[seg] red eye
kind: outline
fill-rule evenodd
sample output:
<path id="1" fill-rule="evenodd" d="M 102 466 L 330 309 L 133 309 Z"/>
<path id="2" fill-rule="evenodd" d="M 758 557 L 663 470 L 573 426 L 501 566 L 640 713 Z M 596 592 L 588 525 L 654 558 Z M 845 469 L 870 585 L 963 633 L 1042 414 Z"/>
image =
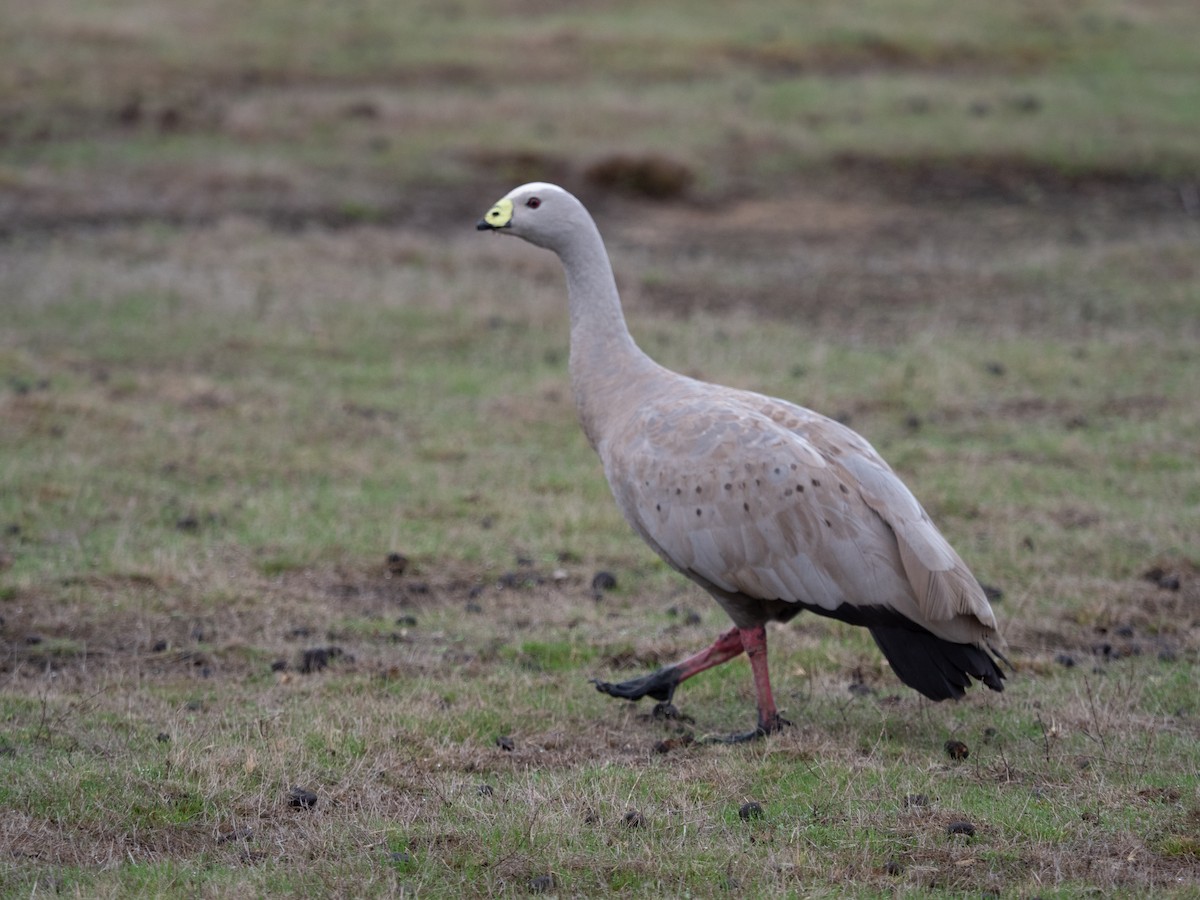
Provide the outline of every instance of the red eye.
<path id="1" fill-rule="evenodd" d="M 538 208 L 541 204 L 541 200 L 537 197 L 531 197 L 526 201 L 525 205 L 529 208 L 534 209 Z"/>

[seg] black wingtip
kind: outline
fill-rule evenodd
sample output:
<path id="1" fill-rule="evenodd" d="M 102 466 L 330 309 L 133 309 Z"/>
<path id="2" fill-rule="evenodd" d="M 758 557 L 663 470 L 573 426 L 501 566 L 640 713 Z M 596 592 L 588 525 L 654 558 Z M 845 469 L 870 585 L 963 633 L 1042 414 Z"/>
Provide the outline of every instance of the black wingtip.
<path id="1" fill-rule="evenodd" d="M 901 681 L 932 700 L 960 699 L 975 678 L 993 691 L 1003 691 L 1004 674 L 988 652 L 974 645 L 954 643 L 938 637 L 927 631 L 900 627 L 875 626 L 870 628 L 873 637 Z"/>

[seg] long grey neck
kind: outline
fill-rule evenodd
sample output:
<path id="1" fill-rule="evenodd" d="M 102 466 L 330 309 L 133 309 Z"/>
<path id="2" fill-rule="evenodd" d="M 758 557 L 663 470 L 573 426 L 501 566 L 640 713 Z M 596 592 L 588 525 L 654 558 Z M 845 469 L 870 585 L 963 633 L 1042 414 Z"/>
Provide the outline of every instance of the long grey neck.
<path id="1" fill-rule="evenodd" d="M 660 369 L 635 343 L 626 325 L 610 261 L 597 228 L 589 217 L 564 235 L 567 239 L 558 251 L 566 272 L 570 323 L 570 371 L 575 402 L 584 430 L 594 447 L 602 440 L 605 427 L 629 400 L 629 393 L 641 379 Z"/>

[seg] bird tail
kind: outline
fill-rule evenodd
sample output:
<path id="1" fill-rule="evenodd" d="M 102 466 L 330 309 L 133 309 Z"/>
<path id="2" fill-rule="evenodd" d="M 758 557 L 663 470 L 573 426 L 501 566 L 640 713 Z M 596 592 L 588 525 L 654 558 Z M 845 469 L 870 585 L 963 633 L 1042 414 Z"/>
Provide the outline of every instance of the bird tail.
<path id="1" fill-rule="evenodd" d="M 906 684 L 933 701 L 962 697 L 972 678 L 980 680 L 992 690 L 1002 691 L 1004 676 L 996 662 L 987 651 L 975 645 L 955 643 L 938 637 L 927 631 L 893 626 L 872 626 L 869 630 L 897 676 Z"/>

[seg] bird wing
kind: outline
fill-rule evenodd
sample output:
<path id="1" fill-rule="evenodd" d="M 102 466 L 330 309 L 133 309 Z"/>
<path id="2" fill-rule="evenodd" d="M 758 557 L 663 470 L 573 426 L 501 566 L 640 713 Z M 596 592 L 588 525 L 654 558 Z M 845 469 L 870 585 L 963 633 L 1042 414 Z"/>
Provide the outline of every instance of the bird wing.
<path id="1" fill-rule="evenodd" d="M 832 612 L 844 604 L 890 608 L 951 640 L 976 642 L 995 629 L 995 619 L 976 581 L 909 491 L 865 439 L 848 428 L 804 408 L 752 393 L 700 385 L 673 397 L 641 405 L 607 443 L 601 454 L 615 496 L 628 521 L 671 566 L 725 592 L 757 599 L 800 602 Z"/>

